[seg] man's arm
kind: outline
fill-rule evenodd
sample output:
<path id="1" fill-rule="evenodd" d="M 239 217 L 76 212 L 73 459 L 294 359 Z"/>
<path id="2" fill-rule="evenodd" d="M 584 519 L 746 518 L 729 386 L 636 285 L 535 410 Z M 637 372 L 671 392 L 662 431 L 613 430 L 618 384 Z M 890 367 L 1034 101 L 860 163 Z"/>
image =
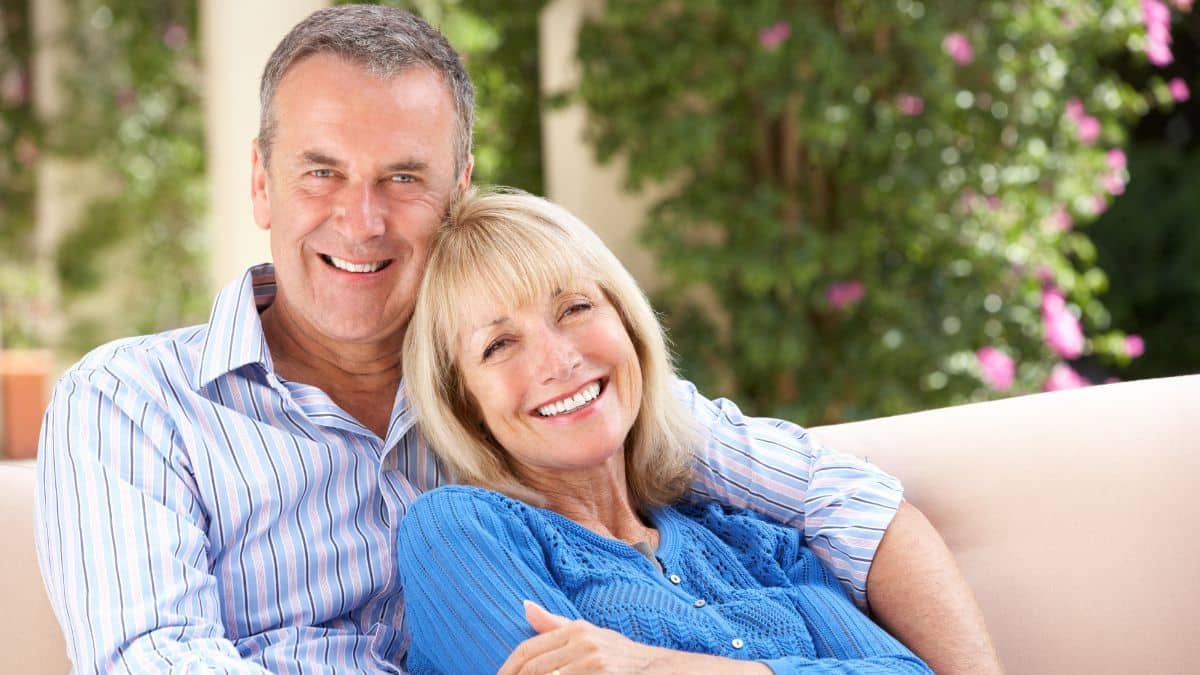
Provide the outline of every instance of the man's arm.
<path id="1" fill-rule="evenodd" d="M 177 434 L 158 401 L 112 375 L 106 368 L 70 371 L 57 386 L 43 424 L 39 454 L 36 514 L 39 561 L 50 598 L 65 635 L 69 654 L 78 671 L 142 673 L 217 667 L 226 672 L 263 673 L 267 670 L 243 660 L 223 629 L 218 585 L 210 573 L 205 514 L 174 444 Z"/>
<path id="2" fill-rule="evenodd" d="M 870 464 L 815 444 L 805 429 L 784 420 L 746 417 L 730 400 L 706 400 L 690 383 L 678 382 L 680 398 L 692 408 L 707 438 L 698 458 L 698 476 L 693 493 L 734 507 L 749 508 L 803 531 L 806 542 L 838 578 L 860 608 L 867 609 L 869 580 L 869 605 L 876 619 L 938 673 L 984 673 L 1001 672 L 975 600 L 939 535 L 917 509 L 903 502 L 900 482 Z"/>
<path id="3" fill-rule="evenodd" d="M 744 416 L 735 404 L 725 399 L 707 400 L 689 382 L 678 382 L 678 394 L 695 416 L 705 441 L 698 450 L 693 495 L 738 508 L 748 508 L 804 532 L 805 541 L 835 575 L 860 609 L 867 609 L 866 584 L 871 561 L 882 537 L 903 497 L 899 481 L 860 459 L 833 451 L 814 442 L 804 428 L 782 420 Z"/>
<path id="4" fill-rule="evenodd" d="M 939 674 L 989 674 L 1002 672 L 996 652 L 973 594 L 962 576 L 952 555 L 937 532 L 918 509 L 903 501 L 880 543 L 868 576 L 868 596 L 872 614 L 879 623 L 921 657 Z"/>

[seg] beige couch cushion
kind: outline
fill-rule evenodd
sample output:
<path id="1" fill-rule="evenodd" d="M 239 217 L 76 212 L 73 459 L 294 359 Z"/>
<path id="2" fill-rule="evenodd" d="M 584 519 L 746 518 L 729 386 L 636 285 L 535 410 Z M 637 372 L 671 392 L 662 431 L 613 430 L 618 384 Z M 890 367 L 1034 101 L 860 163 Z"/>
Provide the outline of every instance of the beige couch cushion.
<path id="1" fill-rule="evenodd" d="M 832 447 L 866 457 L 902 479 L 908 499 L 925 513 L 947 540 L 980 602 L 1006 668 L 1011 673 L 1193 673 L 1200 663 L 1200 544 L 1197 539 L 1200 500 L 1200 375 L 1127 383 L 1008 399 L 812 430 L 815 436 Z"/>
<path id="2" fill-rule="evenodd" d="M 0 673 L 68 673 L 69 665 L 61 632 L 50 607 L 38 569 L 33 534 L 34 467 L 32 462 L 0 462 L 0 538 L 4 543 L 0 573 Z"/>

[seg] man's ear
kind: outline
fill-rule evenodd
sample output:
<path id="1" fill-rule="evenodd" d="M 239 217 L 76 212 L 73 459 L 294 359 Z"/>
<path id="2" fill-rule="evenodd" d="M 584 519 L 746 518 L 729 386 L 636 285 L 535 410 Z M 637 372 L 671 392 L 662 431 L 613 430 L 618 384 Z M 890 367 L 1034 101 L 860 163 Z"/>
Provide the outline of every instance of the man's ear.
<path id="1" fill-rule="evenodd" d="M 469 154 L 464 168 L 457 185 L 459 192 L 465 191 L 469 187 L 473 170 L 474 157 L 473 154 Z"/>
<path id="2" fill-rule="evenodd" d="M 253 206 L 254 218 L 258 226 L 264 230 L 269 230 L 271 225 L 270 211 L 270 199 L 268 191 L 268 174 L 259 140 L 256 138 L 252 143 L 252 157 L 251 194 Z"/>

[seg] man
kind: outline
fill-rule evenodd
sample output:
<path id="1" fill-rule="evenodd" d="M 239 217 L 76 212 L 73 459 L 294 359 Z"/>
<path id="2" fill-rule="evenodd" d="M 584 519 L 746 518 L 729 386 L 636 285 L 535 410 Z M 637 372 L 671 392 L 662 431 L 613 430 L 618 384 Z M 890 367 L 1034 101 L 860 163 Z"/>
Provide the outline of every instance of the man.
<path id="1" fill-rule="evenodd" d="M 104 345 L 71 369 L 58 384 L 45 420 L 39 458 L 38 543 L 43 574 L 77 670 L 139 673 L 170 669 L 245 672 L 398 672 L 404 656 L 403 601 L 394 555 L 396 528 L 414 497 L 445 480 L 409 415 L 400 370 L 400 348 L 433 231 L 455 193 L 470 184 L 473 90 L 457 54 L 437 31 L 405 12 L 381 7 L 341 6 L 318 12 L 299 24 L 278 46 L 263 72 L 261 133 L 253 146 L 252 196 L 256 223 L 270 231 L 273 265 L 258 266 L 218 295 L 208 324 Z M 713 438 L 699 460 L 698 493 L 757 508 L 801 528 L 862 606 L 869 574 L 871 607 L 877 618 L 940 670 L 994 667 L 982 621 L 945 548 L 920 514 L 902 502 L 896 481 L 854 460 L 812 447 L 803 430 L 783 422 L 744 419 L 731 403 L 706 401 L 686 384 L 680 389 Z"/>

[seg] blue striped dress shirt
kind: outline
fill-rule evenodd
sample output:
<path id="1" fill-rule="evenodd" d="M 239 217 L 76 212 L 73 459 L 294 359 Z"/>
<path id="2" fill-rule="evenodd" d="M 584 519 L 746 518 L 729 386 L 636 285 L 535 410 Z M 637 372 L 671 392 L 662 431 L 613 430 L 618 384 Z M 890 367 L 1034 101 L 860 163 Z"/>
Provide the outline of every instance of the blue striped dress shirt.
<path id="1" fill-rule="evenodd" d="M 208 324 L 110 343 L 90 353 L 57 382 L 44 422 L 38 459 L 37 542 L 41 570 L 77 671 L 142 673 L 168 671 L 307 673 L 400 672 L 407 641 L 396 548 L 398 523 L 418 494 L 446 482 L 440 465 L 417 431 L 401 384 L 383 440 L 344 412 L 318 388 L 276 376 L 258 313 L 274 299 L 274 269 L 262 264 L 219 293 Z M 898 482 L 865 462 L 814 446 L 804 430 L 787 422 L 744 417 L 732 403 L 703 399 L 689 383 L 679 382 L 679 391 L 711 434 L 697 461 L 696 496 L 762 512 L 798 528 L 859 604 L 865 604 L 865 580 L 872 556 L 901 499 Z"/>

